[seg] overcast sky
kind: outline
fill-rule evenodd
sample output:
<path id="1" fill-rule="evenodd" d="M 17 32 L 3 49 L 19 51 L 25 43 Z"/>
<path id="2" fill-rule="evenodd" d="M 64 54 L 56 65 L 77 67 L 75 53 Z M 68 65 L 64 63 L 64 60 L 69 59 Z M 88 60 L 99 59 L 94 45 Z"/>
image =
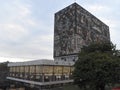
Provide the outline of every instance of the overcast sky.
<path id="1" fill-rule="evenodd" d="M 54 13 L 75 2 L 73 1 L 75 0 L 0 0 L 0 62 L 7 61 L 13 61 L 13 62 L 30 60 L 39 59 L 53 59 L 53 41 L 54 21 Z M 120 22 L 120 14 L 119 10 L 120 6 L 120 0 L 77 0 L 75 1 L 79 4 L 94 15 L 105 23 L 110 27 L 110 31 L 111 41 L 115 44 L 117 45 L 117 49 L 120 49 Z"/>

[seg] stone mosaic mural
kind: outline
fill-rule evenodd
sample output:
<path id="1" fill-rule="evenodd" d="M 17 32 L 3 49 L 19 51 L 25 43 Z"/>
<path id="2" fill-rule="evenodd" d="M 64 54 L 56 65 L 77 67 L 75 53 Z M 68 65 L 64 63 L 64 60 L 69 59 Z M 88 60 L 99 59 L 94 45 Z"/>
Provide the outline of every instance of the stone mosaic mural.
<path id="1" fill-rule="evenodd" d="M 73 4 L 56 13 L 55 15 L 55 19 L 54 36 L 54 58 L 63 58 L 64 56 L 64 60 L 67 57 L 71 56 L 72 57 L 71 55 L 77 55 L 81 49 L 84 45 L 88 45 L 93 42 L 97 42 L 110 41 L 109 29 L 110 28 L 101 21 L 94 16 L 79 5 L 76 3 Z"/>

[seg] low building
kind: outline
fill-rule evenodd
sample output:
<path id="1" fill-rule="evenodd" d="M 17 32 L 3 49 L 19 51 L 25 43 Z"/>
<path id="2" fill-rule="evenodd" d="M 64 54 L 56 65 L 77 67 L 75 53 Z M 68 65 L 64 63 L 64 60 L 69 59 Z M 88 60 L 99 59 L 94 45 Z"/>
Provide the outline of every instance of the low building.
<path id="1" fill-rule="evenodd" d="M 43 59 L 45 60 L 38 60 L 23 62 L 10 63 L 8 64 L 9 70 L 9 77 L 8 75 L 7 79 L 20 82 L 24 83 L 28 83 L 29 84 L 41 86 L 50 85 L 60 84 L 69 83 L 73 82 L 72 77 L 72 73 L 74 69 L 73 64 L 74 66 L 74 62 L 69 62 L 59 61 L 47 60 Z"/>

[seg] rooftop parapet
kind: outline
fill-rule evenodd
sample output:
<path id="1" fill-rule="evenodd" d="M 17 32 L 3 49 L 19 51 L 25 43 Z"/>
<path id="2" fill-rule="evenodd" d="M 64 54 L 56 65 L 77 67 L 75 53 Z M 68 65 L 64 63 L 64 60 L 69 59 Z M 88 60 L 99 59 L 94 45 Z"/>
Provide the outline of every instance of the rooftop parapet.
<path id="1" fill-rule="evenodd" d="M 69 62 L 65 61 L 67 62 L 63 61 L 57 61 L 44 59 L 40 59 L 42 60 L 36 60 L 23 62 L 12 62 L 8 63 L 8 67 L 15 66 L 22 66 L 35 65 L 60 65 L 69 66 L 73 66 L 74 64 L 74 62 Z"/>

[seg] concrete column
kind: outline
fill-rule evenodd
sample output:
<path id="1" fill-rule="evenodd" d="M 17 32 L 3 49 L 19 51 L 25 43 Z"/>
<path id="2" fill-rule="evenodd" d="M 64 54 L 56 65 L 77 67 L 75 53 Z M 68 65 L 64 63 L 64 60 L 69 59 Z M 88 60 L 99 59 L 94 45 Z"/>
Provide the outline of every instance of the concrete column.
<path id="1" fill-rule="evenodd" d="M 42 75 L 42 82 L 44 82 L 44 72 Z"/>

